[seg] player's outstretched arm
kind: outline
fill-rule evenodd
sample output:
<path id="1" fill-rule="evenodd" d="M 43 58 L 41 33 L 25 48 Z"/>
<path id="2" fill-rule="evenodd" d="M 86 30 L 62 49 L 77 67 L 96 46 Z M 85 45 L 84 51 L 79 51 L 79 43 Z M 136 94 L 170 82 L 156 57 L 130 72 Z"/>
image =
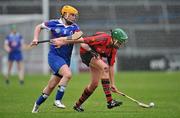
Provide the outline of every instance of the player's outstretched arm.
<path id="1" fill-rule="evenodd" d="M 37 45 L 38 43 L 39 36 L 42 29 L 41 24 L 40 24 L 36 26 L 34 32 L 34 37 L 32 43 L 31 41 L 31 46 Z"/>
<path id="2" fill-rule="evenodd" d="M 115 84 L 114 73 L 114 64 L 111 66 L 109 66 L 109 73 L 111 86 L 111 91 L 117 93 L 115 92 L 119 92 L 119 91 L 116 86 Z"/>
<path id="3" fill-rule="evenodd" d="M 66 44 L 80 43 L 84 43 L 84 39 L 82 38 L 82 34 L 83 34 L 80 30 L 79 32 L 75 32 L 73 35 L 65 37 L 61 37 L 53 39 L 50 40 L 50 41 L 52 44 L 57 46 L 58 47 L 59 47 Z"/>
<path id="4" fill-rule="evenodd" d="M 22 46 L 22 50 L 27 51 L 31 50 L 33 47 L 33 45 L 32 47 L 30 43 L 30 45 L 28 44 L 23 44 Z"/>
<path id="5" fill-rule="evenodd" d="M 97 36 L 91 35 L 93 36 L 83 37 L 82 39 L 82 34 L 83 34 L 80 30 L 79 32 L 75 32 L 73 35 L 65 37 L 62 37 L 53 39 L 52 38 L 50 42 L 54 45 L 57 45 L 55 46 L 59 47 L 66 44 L 80 43 L 84 43 L 89 44 L 97 41 L 106 40 L 100 36 L 102 35 L 95 35 Z"/>

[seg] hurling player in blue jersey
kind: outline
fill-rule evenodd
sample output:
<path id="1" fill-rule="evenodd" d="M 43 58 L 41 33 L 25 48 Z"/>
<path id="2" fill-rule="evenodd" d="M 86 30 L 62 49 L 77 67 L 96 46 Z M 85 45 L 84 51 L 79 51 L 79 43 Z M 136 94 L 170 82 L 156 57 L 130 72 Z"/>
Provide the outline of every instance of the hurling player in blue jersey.
<path id="1" fill-rule="evenodd" d="M 59 108 L 65 108 L 65 106 L 61 101 L 68 83 L 71 78 L 72 74 L 70 68 L 70 63 L 71 55 L 73 47 L 73 44 L 70 44 L 64 45 L 60 47 L 59 48 L 52 44 L 50 44 L 50 49 L 48 55 L 48 63 L 53 72 L 53 73 L 47 85 L 42 92 L 42 93 L 35 103 L 33 108 L 32 113 L 37 113 L 40 105 L 46 100 L 56 86 L 58 85 L 58 89 L 56 95 L 55 102 L 54 100 L 54 105 Z M 83 34 L 80 30 L 78 26 L 75 22 L 77 20 L 78 10 L 75 8 L 69 5 L 64 5 L 61 10 L 60 8 L 61 18 L 56 20 L 51 20 L 43 23 L 36 26 L 34 33 L 34 38 L 32 42 L 31 41 L 31 45 L 37 45 L 39 35 L 42 29 L 46 29 L 50 31 L 51 33 L 52 39 L 62 37 L 66 37 L 66 39 L 70 40 L 74 40 L 79 38 Z"/>
<path id="2" fill-rule="evenodd" d="M 9 77 L 13 64 L 14 60 L 15 61 L 17 62 L 18 72 L 19 77 L 19 81 L 21 85 L 24 83 L 24 69 L 23 62 L 22 49 L 24 45 L 23 40 L 23 39 L 20 33 L 16 32 L 16 25 L 11 25 L 11 30 L 10 34 L 7 35 L 5 41 L 4 45 L 4 49 L 8 52 L 8 70 L 7 77 L 5 77 L 6 81 L 6 84 L 9 84 Z"/>

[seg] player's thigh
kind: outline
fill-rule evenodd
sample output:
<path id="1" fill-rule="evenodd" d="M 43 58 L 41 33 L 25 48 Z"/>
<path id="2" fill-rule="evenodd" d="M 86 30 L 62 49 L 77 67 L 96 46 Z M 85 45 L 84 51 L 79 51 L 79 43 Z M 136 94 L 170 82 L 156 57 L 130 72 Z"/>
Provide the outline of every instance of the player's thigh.
<path id="1" fill-rule="evenodd" d="M 89 65 L 94 68 L 96 68 L 100 70 L 105 70 L 103 69 L 108 67 L 108 66 L 102 59 L 98 58 L 92 58 Z"/>
<path id="2" fill-rule="evenodd" d="M 101 79 L 101 75 L 102 75 L 99 69 L 95 68 L 90 66 L 91 78 L 91 84 L 97 86 L 100 79 Z"/>
<path id="3" fill-rule="evenodd" d="M 91 67 L 98 69 L 101 71 L 101 78 L 109 78 L 109 67 L 104 61 L 100 59 L 92 58 L 90 64 Z"/>

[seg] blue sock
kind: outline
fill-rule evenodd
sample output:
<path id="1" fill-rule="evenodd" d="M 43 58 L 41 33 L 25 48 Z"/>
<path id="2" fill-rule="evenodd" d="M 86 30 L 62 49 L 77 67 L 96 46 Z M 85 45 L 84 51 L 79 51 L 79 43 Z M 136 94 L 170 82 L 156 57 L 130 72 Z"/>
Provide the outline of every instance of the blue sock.
<path id="1" fill-rule="evenodd" d="M 58 89 L 56 95 L 56 100 L 61 100 L 64 94 L 66 87 L 64 86 L 58 86 Z"/>
<path id="2" fill-rule="evenodd" d="M 37 105 L 41 105 L 48 97 L 48 95 L 43 93 L 38 99 L 36 102 Z"/>

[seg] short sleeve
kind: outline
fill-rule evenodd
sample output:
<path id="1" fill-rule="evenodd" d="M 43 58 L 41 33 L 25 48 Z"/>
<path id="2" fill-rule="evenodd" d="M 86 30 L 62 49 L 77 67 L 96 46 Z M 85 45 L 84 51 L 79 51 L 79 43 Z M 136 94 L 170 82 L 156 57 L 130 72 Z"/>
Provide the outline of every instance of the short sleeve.
<path id="1" fill-rule="evenodd" d="M 9 36 L 10 35 L 6 36 L 4 43 L 7 44 L 9 43 Z"/>
<path id="2" fill-rule="evenodd" d="M 47 22 L 43 22 L 41 25 L 41 28 L 49 30 L 51 30 L 53 24 L 52 21 L 45 21 Z"/>
<path id="3" fill-rule="evenodd" d="M 74 32 L 79 32 L 80 31 L 80 27 L 77 25 L 75 25 L 74 28 Z"/>

